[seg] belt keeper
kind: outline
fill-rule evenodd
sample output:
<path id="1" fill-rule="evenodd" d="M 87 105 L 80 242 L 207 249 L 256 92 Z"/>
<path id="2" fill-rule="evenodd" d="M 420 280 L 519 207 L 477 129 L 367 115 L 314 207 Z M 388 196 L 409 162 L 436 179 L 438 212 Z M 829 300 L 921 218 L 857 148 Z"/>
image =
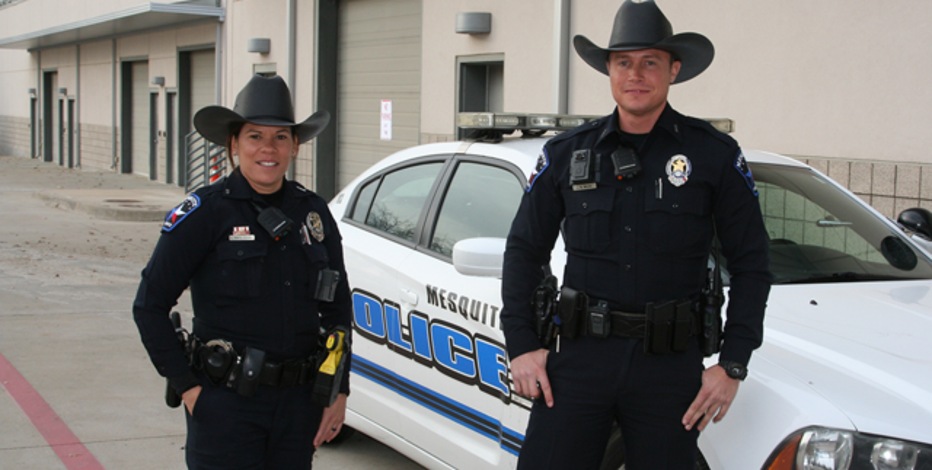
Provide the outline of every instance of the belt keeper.
<path id="1" fill-rule="evenodd" d="M 611 315 L 606 301 L 600 300 L 597 305 L 593 306 L 588 309 L 588 317 L 589 335 L 601 338 L 607 338 L 611 333 Z"/>

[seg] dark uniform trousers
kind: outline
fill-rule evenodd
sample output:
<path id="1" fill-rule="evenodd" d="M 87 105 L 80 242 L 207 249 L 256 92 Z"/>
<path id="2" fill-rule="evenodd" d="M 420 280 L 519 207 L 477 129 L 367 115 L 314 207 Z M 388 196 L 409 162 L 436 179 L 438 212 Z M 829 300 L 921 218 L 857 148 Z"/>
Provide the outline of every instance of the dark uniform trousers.
<path id="1" fill-rule="evenodd" d="M 547 371 L 554 397 L 554 408 L 548 408 L 542 399 L 535 400 L 518 465 L 518 470 L 563 469 L 598 469 L 614 422 L 618 422 L 628 446 L 625 465 L 627 470 L 656 469 L 687 470 L 695 467 L 697 430 L 686 431 L 680 421 L 700 389 L 703 369 L 702 356 L 694 340 L 685 354 L 647 355 L 643 352 L 643 340 L 617 337 L 601 338 L 583 337 L 572 340 L 562 340 L 559 354 L 552 347 L 547 360 Z"/>
<path id="2" fill-rule="evenodd" d="M 241 396 L 232 388 L 213 386 L 204 378 L 201 393 L 195 405 L 193 415 L 185 411 L 187 422 L 186 462 L 189 469 L 202 470 L 254 470 L 311 469 L 313 452 L 310 453 L 322 414 L 322 408 L 311 403 L 313 384 L 281 388 L 260 385 L 255 396 L 248 398 Z"/>

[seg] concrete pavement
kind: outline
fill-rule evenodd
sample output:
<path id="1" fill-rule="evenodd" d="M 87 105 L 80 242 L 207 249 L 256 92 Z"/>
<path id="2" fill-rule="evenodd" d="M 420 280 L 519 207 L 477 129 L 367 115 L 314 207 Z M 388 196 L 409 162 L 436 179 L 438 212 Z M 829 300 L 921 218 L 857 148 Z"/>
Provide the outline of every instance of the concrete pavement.
<path id="1" fill-rule="evenodd" d="M 97 171 L 71 170 L 35 160 L 0 156 L 0 380 L 5 391 L 0 393 L 0 469 L 182 469 L 185 425 L 182 412 L 163 405 L 164 381 L 156 374 L 141 344 L 130 311 L 141 271 L 157 239 L 163 215 L 184 198 L 183 190 L 136 176 Z M 369 438 L 358 434 L 340 445 L 323 447 L 315 456 L 315 469 L 356 468 L 416 469 L 421 467 Z M 185 294 L 176 306 L 190 325 L 190 301 Z"/>

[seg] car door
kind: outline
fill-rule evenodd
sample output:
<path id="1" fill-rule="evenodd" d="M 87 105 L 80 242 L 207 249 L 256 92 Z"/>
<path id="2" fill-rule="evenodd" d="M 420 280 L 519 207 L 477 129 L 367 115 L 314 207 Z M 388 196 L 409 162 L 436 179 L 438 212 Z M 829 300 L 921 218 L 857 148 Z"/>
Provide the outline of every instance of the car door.
<path id="1" fill-rule="evenodd" d="M 344 238 L 348 266 L 354 267 L 351 277 L 356 335 L 353 372 L 364 380 L 354 379 L 353 394 L 366 395 L 351 402 L 352 409 L 455 468 L 513 468 L 520 441 L 515 431 L 502 425 L 503 410 L 512 402 L 505 350 L 498 317 L 501 306 L 499 279 L 460 275 L 451 264 L 452 245 L 467 237 L 506 237 L 523 191 L 524 178 L 519 170 L 502 161 L 488 158 L 459 156 L 449 160 L 425 159 L 387 172 L 361 186 Z"/>
<path id="2" fill-rule="evenodd" d="M 457 468 L 513 468 L 519 445 L 515 435 L 522 432 L 503 426 L 504 409 L 512 402 L 507 360 L 499 318 L 501 308 L 500 279 L 462 275 L 452 265 L 452 247 L 460 240 L 479 237 L 506 237 L 523 193 L 523 177 L 517 169 L 500 160 L 460 155 L 452 161 L 432 202 L 416 251 L 405 263 L 404 289 L 417 294 L 417 304 L 402 305 L 402 315 L 414 323 L 420 322 L 429 333 L 430 349 L 417 347 L 417 337 L 413 340 L 415 360 L 423 366 L 411 372 L 411 380 L 424 387 L 424 401 L 411 411 L 412 417 L 403 431 L 405 438 L 419 443 L 440 459 Z"/>
<path id="3" fill-rule="evenodd" d="M 349 406 L 355 412 L 393 433 L 410 416 L 404 411 L 410 404 L 404 396 L 389 392 L 403 387 L 406 368 L 411 368 L 410 354 L 395 354 L 391 351 L 405 352 L 395 344 L 405 344 L 399 331 L 391 327 L 396 324 L 401 305 L 418 301 L 402 287 L 414 284 L 414 280 L 406 279 L 405 263 L 412 254 L 417 243 L 418 231 L 429 205 L 430 197 L 449 158 L 442 156 L 409 162 L 402 166 L 388 169 L 361 183 L 343 220 L 341 231 L 352 296 L 354 317 L 353 380 Z"/>

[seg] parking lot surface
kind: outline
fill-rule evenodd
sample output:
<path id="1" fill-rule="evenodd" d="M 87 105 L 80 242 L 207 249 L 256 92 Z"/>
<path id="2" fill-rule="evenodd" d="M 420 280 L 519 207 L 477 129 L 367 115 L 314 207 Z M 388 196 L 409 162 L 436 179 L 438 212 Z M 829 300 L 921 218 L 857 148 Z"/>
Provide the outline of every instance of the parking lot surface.
<path id="1" fill-rule="evenodd" d="M 184 418 L 180 409 L 167 409 L 163 399 L 165 384 L 149 362 L 132 318 L 131 306 L 142 269 L 156 243 L 163 214 L 184 198 L 183 190 L 132 175 L 68 169 L 30 159 L 0 156 L 0 287 L 0 383 L 5 391 L 0 393 L 0 469 L 184 469 Z M 345 442 L 320 449 L 316 455 L 314 469 L 416 469 L 422 467 L 360 433 Z M 185 294 L 176 309 L 189 319 L 191 303 Z"/>

